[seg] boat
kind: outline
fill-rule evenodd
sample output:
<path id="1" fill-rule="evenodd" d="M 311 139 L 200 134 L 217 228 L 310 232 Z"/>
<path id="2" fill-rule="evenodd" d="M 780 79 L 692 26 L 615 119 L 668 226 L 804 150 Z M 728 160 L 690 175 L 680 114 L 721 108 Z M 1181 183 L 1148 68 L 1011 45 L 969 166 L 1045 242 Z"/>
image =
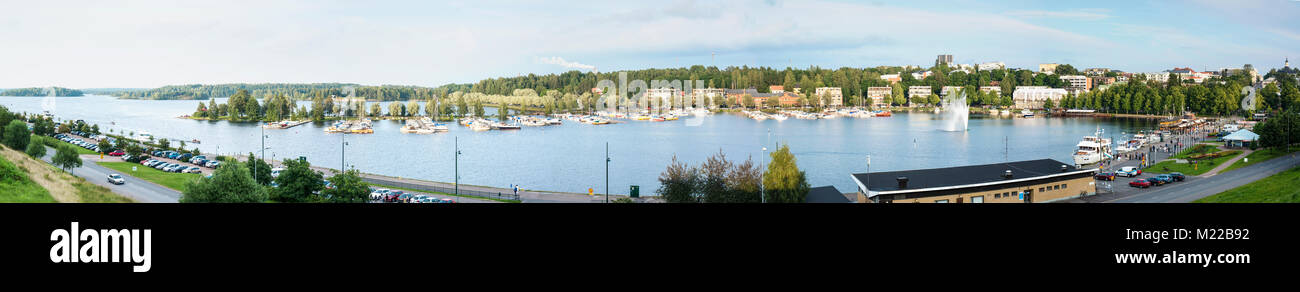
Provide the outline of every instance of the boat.
<path id="1" fill-rule="evenodd" d="M 782 121 L 788 119 L 788 117 L 784 115 L 779 115 L 774 115 L 773 114 L 772 119 L 779 121 Z"/>
<path id="2" fill-rule="evenodd" d="M 1088 165 L 1100 162 L 1109 158 L 1111 141 L 1108 139 L 1100 138 L 1099 134 L 1092 136 L 1086 136 L 1076 145 L 1077 149 L 1075 153 L 1072 157 L 1076 165 Z"/>
<path id="3" fill-rule="evenodd" d="M 892 112 L 890 111 L 876 111 L 875 114 L 876 117 L 892 117 Z"/>
<path id="4" fill-rule="evenodd" d="M 492 129 L 492 127 L 484 123 L 473 123 L 468 125 L 469 128 L 474 131 L 487 131 Z"/>
<path id="5" fill-rule="evenodd" d="M 1025 109 L 1020 112 L 1020 114 L 1021 116 L 1027 118 L 1031 118 L 1035 116 L 1034 112 L 1027 109 Z"/>

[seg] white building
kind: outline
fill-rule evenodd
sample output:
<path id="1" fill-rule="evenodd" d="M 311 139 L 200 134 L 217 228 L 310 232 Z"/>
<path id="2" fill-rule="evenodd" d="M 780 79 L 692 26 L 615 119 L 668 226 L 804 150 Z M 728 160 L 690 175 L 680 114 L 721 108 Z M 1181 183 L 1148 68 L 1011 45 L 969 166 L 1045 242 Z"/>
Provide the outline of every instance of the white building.
<path id="1" fill-rule="evenodd" d="M 915 106 L 919 104 L 923 104 L 929 102 L 920 98 L 927 98 L 931 95 L 933 95 L 933 92 L 931 86 L 910 86 L 908 89 L 908 100 L 909 105 Z"/>
<path id="2" fill-rule="evenodd" d="M 1054 63 L 1045 63 L 1039 65 L 1039 73 L 1052 74 L 1054 74 L 1056 69 L 1060 64 Z"/>
<path id="3" fill-rule="evenodd" d="M 982 63 L 978 65 L 978 69 L 981 71 L 989 71 L 999 69 L 1005 69 L 1006 67 L 1004 63 L 1002 62 L 988 62 L 986 63 Z"/>
<path id="4" fill-rule="evenodd" d="M 954 93 L 955 93 L 959 92 L 963 90 L 963 87 L 959 86 L 942 86 L 940 95 L 944 97 L 947 97 Z"/>
<path id="5" fill-rule="evenodd" d="M 843 105 L 843 100 L 842 91 L 840 87 L 817 87 L 814 93 L 816 98 L 818 98 L 820 103 L 820 97 L 825 94 L 829 97 L 830 102 L 829 106 L 841 106 Z M 823 106 L 828 106 L 828 105 L 823 104 Z"/>
<path id="6" fill-rule="evenodd" d="M 1001 94 L 1001 87 L 999 86 L 984 86 L 980 87 L 980 89 L 983 93 L 987 93 L 994 92 L 1000 96 Z"/>
<path id="7" fill-rule="evenodd" d="M 891 104 L 892 100 L 892 87 L 869 87 L 867 91 L 867 96 L 871 101 L 873 107 L 887 107 Z"/>
<path id="8" fill-rule="evenodd" d="M 725 97 L 725 90 L 718 88 L 697 88 L 692 90 L 692 98 L 693 102 L 698 102 L 702 100 L 702 105 L 708 105 L 711 107 L 716 107 L 717 105 L 712 103 L 715 98 L 721 98 Z"/>
<path id="9" fill-rule="evenodd" d="M 1048 100 L 1052 100 L 1054 104 L 1059 104 L 1059 102 L 1067 93 L 1066 89 L 1055 88 L 1051 88 L 1044 86 L 1017 86 L 1013 94 L 1014 108 L 1023 109 L 1036 109 L 1043 108 L 1044 102 Z"/>
<path id="10" fill-rule="evenodd" d="M 1067 75 L 1058 77 L 1063 81 L 1066 82 L 1066 89 L 1072 89 L 1084 91 L 1088 91 L 1092 89 L 1093 85 L 1092 83 L 1092 79 L 1086 76 L 1078 75 Z"/>

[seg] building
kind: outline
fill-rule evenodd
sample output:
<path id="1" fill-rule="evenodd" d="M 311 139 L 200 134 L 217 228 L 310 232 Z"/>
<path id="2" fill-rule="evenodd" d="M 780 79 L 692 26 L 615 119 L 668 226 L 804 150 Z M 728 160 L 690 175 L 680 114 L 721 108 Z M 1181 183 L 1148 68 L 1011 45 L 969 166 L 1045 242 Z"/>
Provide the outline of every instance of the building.
<path id="1" fill-rule="evenodd" d="M 999 86 L 983 86 L 979 89 L 984 93 L 996 92 L 996 94 L 1000 96 L 1001 94 L 1001 87 Z"/>
<path id="2" fill-rule="evenodd" d="M 1258 141 L 1261 136 L 1249 130 L 1241 129 L 1223 137 L 1222 139 L 1227 147 L 1249 147 Z"/>
<path id="3" fill-rule="evenodd" d="M 938 55 L 937 59 L 936 60 L 936 65 L 940 64 L 944 64 L 950 66 L 953 64 L 953 55 Z"/>
<path id="4" fill-rule="evenodd" d="M 843 105 L 843 100 L 842 91 L 840 87 L 819 87 L 815 89 L 814 95 L 820 103 L 821 96 L 825 95 L 829 97 L 829 104 L 822 104 L 822 106 L 830 106 L 834 107 Z"/>
<path id="5" fill-rule="evenodd" d="M 993 70 L 1004 69 L 1006 68 L 1004 63 L 1002 62 L 989 62 L 987 63 L 981 63 L 977 66 L 978 70 L 983 71 L 989 71 Z"/>
<path id="6" fill-rule="evenodd" d="M 1248 75 L 1250 80 L 1253 82 L 1261 82 L 1261 76 L 1255 68 L 1250 64 L 1244 64 L 1243 68 L 1228 68 L 1220 69 L 1220 75 L 1227 77 L 1230 77 L 1240 75 Z"/>
<path id="7" fill-rule="evenodd" d="M 888 81 L 892 84 L 894 83 L 901 82 L 901 74 L 887 74 L 885 75 L 881 75 L 880 79 L 887 81 Z"/>
<path id="8" fill-rule="evenodd" d="M 796 93 L 789 92 L 771 93 L 761 93 L 752 87 L 748 89 L 727 89 L 724 93 L 729 102 L 733 105 L 744 105 L 744 96 L 748 95 L 753 98 L 754 107 L 765 107 L 769 99 L 776 98 L 780 106 L 798 106 L 800 98 Z"/>
<path id="9" fill-rule="evenodd" d="M 1035 160 L 944 168 L 851 174 L 858 187 L 856 202 L 863 203 L 1036 203 L 1057 201 L 1097 194 L 1093 176 L 1095 169 L 1080 169 L 1052 159 Z"/>
<path id="10" fill-rule="evenodd" d="M 867 91 L 867 96 L 871 101 L 871 106 L 876 108 L 885 107 L 889 107 L 892 101 L 892 87 L 869 87 Z"/>
<path id="11" fill-rule="evenodd" d="M 963 87 L 959 86 L 943 86 L 941 89 L 940 95 L 943 97 L 949 97 L 950 95 L 951 94 L 959 92 L 963 90 Z"/>
<path id="12" fill-rule="evenodd" d="M 670 108 L 674 103 L 674 98 L 684 95 L 680 89 L 668 87 L 670 88 L 652 88 L 647 90 L 646 99 L 651 103 L 648 105 L 656 106 L 656 108 Z"/>
<path id="13" fill-rule="evenodd" d="M 931 76 L 933 73 L 930 71 L 922 71 L 924 72 L 915 73 L 911 73 L 912 77 L 917 80 L 923 80 L 927 77 Z"/>
<path id="14" fill-rule="evenodd" d="M 1094 76 L 1090 77 L 1092 83 L 1092 87 L 1095 88 L 1101 85 L 1105 85 L 1114 83 L 1117 81 L 1117 77 Z"/>
<path id="15" fill-rule="evenodd" d="M 1087 68 L 1089 69 L 1085 69 L 1083 73 L 1088 76 L 1101 76 L 1111 71 L 1109 68 Z"/>
<path id="16" fill-rule="evenodd" d="M 927 103 L 928 101 L 918 98 L 927 98 L 934 93 L 933 92 L 930 86 L 910 86 L 908 89 L 908 101 L 909 105 L 914 106 Z"/>
<path id="17" fill-rule="evenodd" d="M 1045 63 L 1039 65 L 1039 73 L 1052 74 L 1054 74 L 1056 69 L 1060 64 L 1054 63 Z"/>
<path id="18" fill-rule="evenodd" d="M 717 97 L 725 97 L 725 90 L 717 88 L 697 88 L 692 90 L 692 99 L 698 101 L 703 99 L 703 103 L 711 106 L 709 107 L 716 107 L 717 105 L 714 100 Z"/>
<path id="19" fill-rule="evenodd" d="M 773 86 L 769 86 L 769 92 L 778 94 L 780 93 L 784 93 L 784 86 L 778 85 L 771 85 Z"/>
<path id="20" fill-rule="evenodd" d="M 1051 88 L 1044 86 L 1017 86 L 1013 94 L 1014 108 L 1023 109 L 1039 109 L 1044 107 L 1045 101 L 1052 100 L 1054 104 L 1059 104 L 1060 99 L 1064 97 L 1067 93 L 1066 89 L 1055 88 Z"/>
<path id="21" fill-rule="evenodd" d="M 853 200 L 849 198 L 846 194 L 842 193 L 832 186 L 823 186 L 819 187 L 810 188 L 808 195 L 807 193 L 805 197 L 805 203 L 853 203 Z"/>
<path id="22" fill-rule="evenodd" d="M 1078 75 L 1067 75 L 1063 76 L 1058 77 L 1066 83 L 1066 89 L 1069 90 L 1071 89 L 1083 91 L 1088 91 L 1092 89 L 1093 85 L 1092 79 L 1086 76 Z"/>

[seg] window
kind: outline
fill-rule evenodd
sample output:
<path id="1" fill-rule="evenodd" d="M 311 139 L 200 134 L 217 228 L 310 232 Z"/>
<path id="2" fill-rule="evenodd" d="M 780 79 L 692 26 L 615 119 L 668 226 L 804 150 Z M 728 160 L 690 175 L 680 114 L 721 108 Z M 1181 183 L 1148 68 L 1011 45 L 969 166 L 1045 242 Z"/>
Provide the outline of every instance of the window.
<path id="1" fill-rule="evenodd" d="M 949 203 L 949 200 L 945 199 L 941 199 L 943 200 L 936 200 L 935 203 Z"/>
<path id="2" fill-rule="evenodd" d="M 1040 192 L 1044 192 L 1045 190 L 1045 189 L 1041 187 L 1037 190 Z"/>
<path id="3" fill-rule="evenodd" d="M 1062 184 L 1061 186 L 1062 188 L 1066 188 L 1068 187 L 1067 184 Z"/>
<path id="4" fill-rule="evenodd" d="M 983 203 L 984 201 L 984 196 L 974 196 L 973 198 L 972 196 L 970 202 L 973 203 Z"/>

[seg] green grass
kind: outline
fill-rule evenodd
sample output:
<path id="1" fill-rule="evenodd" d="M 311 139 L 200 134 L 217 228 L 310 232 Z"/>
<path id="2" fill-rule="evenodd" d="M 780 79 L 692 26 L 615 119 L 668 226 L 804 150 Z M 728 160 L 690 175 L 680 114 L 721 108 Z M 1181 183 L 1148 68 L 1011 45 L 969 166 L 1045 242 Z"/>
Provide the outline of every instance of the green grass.
<path id="1" fill-rule="evenodd" d="M 1211 153 L 1217 152 L 1216 146 L 1212 145 L 1196 144 L 1192 147 L 1186 149 L 1171 157 L 1172 158 L 1181 159 L 1185 159 L 1191 156 L 1195 155 Z"/>
<path id="2" fill-rule="evenodd" d="M 1243 159 L 1236 162 L 1224 170 L 1222 172 L 1227 172 L 1236 169 L 1262 162 L 1291 153 L 1296 151 L 1300 151 L 1300 147 L 1292 147 L 1287 150 L 1268 149 L 1256 151 L 1248 155 Z"/>
<path id="3" fill-rule="evenodd" d="M 1300 166 L 1260 180 L 1207 197 L 1194 201 L 1196 203 L 1295 203 L 1300 202 Z"/>
<path id="4" fill-rule="evenodd" d="M 1240 154 L 1240 151 L 1232 150 L 1227 151 L 1222 151 L 1223 155 L 1214 159 L 1206 160 L 1199 160 L 1197 166 L 1190 163 L 1180 163 L 1170 160 L 1160 162 L 1145 169 L 1144 171 L 1154 173 L 1162 173 L 1179 172 L 1191 176 L 1203 174 L 1228 161 Z"/>
<path id="5" fill-rule="evenodd" d="M 473 196 L 463 195 L 458 195 L 446 193 L 415 189 L 392 186 L 377 184 L 370 184 L 370 186 L 377 188 L 382 188 L 399 190 L 423 193 L 437 195 L 453 197 L 460 197 L 467 198 L 488 200 L 500 202 L 505 203 L 521 203 L 521 200 L 502 199 L 498 199 L 494 198 Z"/>
<path id="6" fill-rule="evenodd" d="M 77 194 L 81 203 L 128 203 L 135 202 L 131 199 L 114 193 L 109 189 L 102 186 L 93 184 L 81 179 L 81 181 L 74 184 L 74 186 L 77 190 Z"/>
<path id="7" fill-rule="evenodd" d="M 0 157 L 0 202 L 5 203 L 55 203 L 57 202 L 46 189 L 30 179 L 26 171 L 20 169 L 11 162 L 4 158 Z"/>
<path id="8" fill-rule="evenodd" d="M 201 177 L 201 174 L 183 173 L 176 173 L 166 172 L 135 163 L 125 162 L 95 162 L 100 165 L 117 171 L 125 175 L 129 175 L 141 179 L 156 183 L 165 187 L 180 191 L 185 190 L 185 184 L 190 181 Z M 131 169 L 134 165 L 137 169 L 134 173 Z"/>

